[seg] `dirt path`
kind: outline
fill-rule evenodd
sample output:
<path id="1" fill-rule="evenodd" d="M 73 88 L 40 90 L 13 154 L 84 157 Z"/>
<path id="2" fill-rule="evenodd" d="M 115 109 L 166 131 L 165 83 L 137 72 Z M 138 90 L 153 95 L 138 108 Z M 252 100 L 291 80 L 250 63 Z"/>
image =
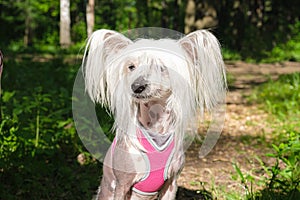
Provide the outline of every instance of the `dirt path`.
<path id="1" fill-rule="evenodd" d="M 252 175 L 259 177 L 263 175 L 259 164 L 255 158 L 255 156 L 262 158 L 265 163 L 271 164 L 273 161 L 265 157 L 266 153 L 272 150 L 267 146 L 268 142 L 271 137 L 272 128 L 267 121 L 267 114 L 258 108 L 257 105 L 248 105 L 245 96 L 251 94 L 253 87 L 266 81 L 270 78 L 275 79 L 281 74 L 285 74 L 295 72 L 300 72 L 300 63 L 286 62 L 279 64 L 251 64 L 240 62 L 227 63 L 227 71 L 234 76 L 234 81 L 230 87 L 227 97 L 227 103 L 225 127 L 221 136 L 216 145 L 209 155 L 202 159 L 197 158 L 200 145 L 196 143 L 192 144 L 186 154 L 186 164 L 178 180 L 179 190 L 177 199 L 181 200 L 194 199 L 203 199 L 203 195 L 197 193 L 206 190 L 213 193 L 214 198 L 223 199 L 219 191 L 234 191 L 238 194 L 244 193 L 245 191 L 238 181 L 234 181 L 232 177 L 236 174 L 234 169 L 231 163 L 237 163 L 243 172 L 249 172 L 251 169 Z"/>

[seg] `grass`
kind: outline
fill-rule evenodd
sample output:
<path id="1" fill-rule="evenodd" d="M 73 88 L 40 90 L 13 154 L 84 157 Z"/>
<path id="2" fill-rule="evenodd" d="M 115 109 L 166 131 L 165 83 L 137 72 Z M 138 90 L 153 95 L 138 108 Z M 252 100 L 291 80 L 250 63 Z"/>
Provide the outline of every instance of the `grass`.
<path id="1" fill-rule="evenodd" d="M 299 127 L 300 123 L 299 117 L 300 115 L 300 73 L 293 73 L 295 74 L 284 75 L 280 76 L 278 80 L 275 81 L 271 80 L 266 84 L 262 86 L 257 88 L 253 95 L 250 97 L 250 101 L 256 102 L 262 105 L 262 108 L 276 118 L 277 122 L 284 122 L 282 127 L 285 128 L 291 125 L 291 129 Z"/>
<path id="2" fill-rule="evenodd" d="M 241 55 L 237 52 L 231 50 L 227 48 L 222 48 L 222 53 L 224 60 L 229 61 L 227 60 L 234 61 L 241 60 Z"/>

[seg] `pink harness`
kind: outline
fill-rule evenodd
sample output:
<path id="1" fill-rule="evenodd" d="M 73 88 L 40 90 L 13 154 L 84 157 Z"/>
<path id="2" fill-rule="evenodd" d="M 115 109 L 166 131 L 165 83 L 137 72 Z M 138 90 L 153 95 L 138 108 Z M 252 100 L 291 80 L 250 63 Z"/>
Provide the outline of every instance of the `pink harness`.
<path id="1" fill-rule="evenodd" d="M 168 171 L 171 159 L 172 159 L 174 147 L 174 139 L 172 134 L 163 147 L 158 147 L 155 143 L 150 137 L 145 130 L 137 129 L 137 136 L 139 141 L 146 151 L 143 155 L 144 159 L 147 164 L 148 168 L 147 172 L 143 179 L 133 185 L 133 191 L 143 195 L 153 195 L 157 193 L 162 187 L 168 177 Z M 116 143 L 114 139 L 113 145 L 114 147 Z"/>

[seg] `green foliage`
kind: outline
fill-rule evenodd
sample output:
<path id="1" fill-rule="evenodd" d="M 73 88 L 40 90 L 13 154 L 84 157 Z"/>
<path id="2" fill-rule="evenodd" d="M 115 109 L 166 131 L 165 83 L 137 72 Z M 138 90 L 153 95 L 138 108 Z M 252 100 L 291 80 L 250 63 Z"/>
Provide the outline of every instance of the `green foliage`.
<path id="1" fill-rule="evenodd" d="M 234 61 L 241 60 L 241 58 L 240 54 L 227 48 L 222 48 L 222 53 L 224 61 L 225 60 L 229 60 Z"/>
<path id="2" fill-rule="evenodd" d="M 273 144 L 273 148 L 276 153 L 268 153 L 267 156 L 275 159 L 275 164 L 271 166 L 267 166 L 262 162 L 260 158 L 256 158 L 261 164 L 261 166 L 267 176 L 268 177 L 261 177 L 257 181 L 251 172 L 243 173 L 236 163 L 234 163 L 233 166 L 238 176 L 237 180 L 239 179 L 246 192 L 245 200 L 246 199 L 250 200 L 254 199 L 269 200 L 267 199 L 278 200 L 293 200 L 299 199 L 300 195 L 300 137 L 299 133 L 290 132 L 288 135 L 287 141 L 283 142 L 278 145 Z M 263 190 L 254 191 L 252 187 L 254 185 L 260 185 L 258 184 L 266 186 Z"/>
<path id="3" fill-rule="evenodd" d="M 233 163 L 232 165 L 235 170 L 237 174 L 237 176 L 235 176 L 231 177 L 235 180 L 240 180 L 240 182 L 246 192 L 246 199 L 251 199 L 251 198 L 254 194 L 253 188 L 252 187 L 255 180 L 251 173 L 252 172 L 243 173 L 241 169 L 240 168 L 237 163 Z M 250 183 L 250 187 L 249 185 Z"/>
<path id="4" fill-rule="evenodd" d="M 71 108 L 71 95 L 74 78 L 79 68 L 79 62 L 71 62 L 58 56 L 41 55 L 35 56 L 25 54 L 17 56 L 13 59 L 5 57 L 2 85 L 1 107 L 0 108 L 2 119 L 0 123 L 0 182 L 4 183 L 0 189 L 0 193 L 1 199 L 87 199 L 91 199 L 99 184 L 101 164 L 92 159 L 88 152 L 86 151 L 77 135 L 73 122 Z M 85 154 L 86 160 L 81 166 L 75 159 L 81 153 Z"/>
<path id="5" fill-rule="evenodd" d="M 78 42 L 76 43 L 83 41 L 84 38 L 87 38 L 86 27 L 86 25 L 84 21 L 80 21 L 82 22 L 79 22 L 73 25 L 72 28 L 71 33 L 73 34 L 72 37 L 73 41 Z"/>
<path id="6" fill-rule="evenodd" d="M 290 25 L 290 28 L 292 32 L 291 38 L 285 43 L 280 44 L 274 47 L 270 52 L 266 52 L 266 54 L 267 58 L 263 59 L 262 62 L 278 62 L 284 60 L 296 61 L 300 61 L 300 21 L 297 21 L 294 25 Z"/>
<path id="7" fill-rule="evenodd" d="M 75 0 L 71 1 L 71 24 L 73 45 L 68 49 L 60 49 L 59 44 L 59 1 L 38 0 L 28 0 L 22 1 L 6 0 L 0 1 L 1 49 L 5 55 L 0 113 L 2 118 L 0 124 L 0 182 L 4 183 L 0 189 L 0 199 L 89 199 L 98 186 L 98 172 L 102 165 L 92 159 L 79 140 L 72 121 L 71 104 L 72 84 L 80 62 L 68 63 L 75 58 L 66 55 L 71 53 L 77 55 L 86 39 L 85 7 L 87 1 Z M 266 62 L 276 62 L 284 60 L 300 61 L 300 42 L 299 1 L 252 1 L 246 2 L 225 0 L 221 1 L 209 1 L 217 13 L 219 24 L 215 31 L 224 47 L 223 52 L 225 60 L 237 60 L 241 59 Z M 277 161 L 274 166 L 266 166 L 261 162 L 262 167 L 269 176 L 258 183 L 265 185 L 265 190 L 253 192 L 251 184 L 255 183 L 252 174 L 244 174 L 236 164 L 237 177 L 246 189 L 248 199 L 270 199 L 299 198 L 299 174 L 300 74 L 282 76 L 276 81 L 272 81 L 258 88 L 251 99 L 262 104 L 267 111 L 273 115 L 276 140 L 273 145 L 274 152 L 267 154 Z M 95 16 L 95 29 L 105 28 L 123 31 L 131 28 L 152 26 L 165 27 L 183 32 L 184 28 L 185 2 L 172 0 L 158 1 L 113 0 L 115 1 L 96 1 Z M 113 120 L 106 115 L 101 123 L 105 132 L 109 132 Z M 76 157 L 80 152 L 87 156 L 87 162 L 81 166 L 76 161 Z M 30 36 L 29 47 L 24 45 L 24 34 L 27 27 Z M 97 107 L 97 114 L 102 116 L 106 111 Z M 199 6 L 201 1 L 195 1 Z M 229 82 L 234 78 L 229 76 Z M 68 60 L 62 58 L 66 56 Z"/>
<path id="8" fill-rule="evenodd" d="M 274 0 L 257 1 L 253 0 L 247 1 L 237 1 L 223 0 L 221 4 L 219 1 L 211 1 L 215 3 L 218 13 L 219 25 L 218 30 L 222 43 L 224 43 L 232 50 L 238 51 L 243 59 L 258 62 L 264 61 L 268 57 L 270 56 L 268 52 L 279 46 L 285 47 L 286 42 L 293 38 L 295 31 L 299 34 L 299 29 L 295 25 L 299 19 L 298 8 L 300 5 L 299 1 L 284 1 Z M 286 56 L 281 58 L 285 60 L 290 58 Z M 275 54 L 273 58 L 276 58 Z"/>
<path id="9" fill-rule="evenodd" d="M 49 40 L 48 36 L 56 35 L 55 41 L 58 41 L 58 34 L 56 34 L 59 23 L 59 1 L 52 1 L 50 4 L 47 0 L 33 1 L 34 0 L 18 1 L 9 0 L 5 1 L 1 1 L 0 4 L 1 10 L 5 11 L 6 14 L 1 16 L 0 21 L 2 26 L 1 37 L 7 39 L 0 42 L 6 44 L 11 41 L 23 39 L 26 24 L 28 22 L 29 34 L 34 36 L 33 40 L 38 41 Z"/>
<path id="10" fill-rule="evenodd" d="M 293 132 L 289 132 L 287 141 L 283 142 L 278 145 L 273 145 L 273 149 L 275 150 L 275 154 L 267 154 L 268 156 L 276 159 L 276 164 L 269 169 L 272 175 L 270 180 L 268 184 L 268 188 L 267 192 L 271 192 L 270 191 L 278 193 L 283 196 L 288 196 L 288 199 L 297 199 L 296 194 L 299 199 L 300 195 L 300 134 Z"/>
<path id="11" fill-rule="evenodd" d="M 249 98 L 253 101 L 264 104 L 264 108 L 270 113 L 275 115 L 281 120 L 291 120 L 299 125 L 300 105 L 300 73 L 293 73 L 295 74 L 284 75 L 280 76 L 277 81 L 271 81 L 267 83 L 256 89 L 256 92 Z"/>
<path id="12" fill-rule="evenodd" d="M 275 62 L 286 60 L 299 61 L 300 50 L 299 17 L 297 9 L 300 5 L 298 1 L 274 1 L 268 0 L 259 2 L 252 0 L 248 2 L 224 0 L 221 2 L 214 0 L 205 2 L 199 1 L 195 1 L 197 9 L 202 12 L 196 12 L 195 20 L 201 20 L 206 9 L 212 9 L 217 15 L 219 24 L 215 27 L 212 27 L 220 40 L 226 47 L 224 51 L 224 58 L 227 60 L 234 60 L 241 59 L 253 62 Z M 8 0 L 4 1 L 0 1 L 0 7 L 1 11 L 0 22 L 2 28 L 0 34 L 0 45 L 11 51 L 17 52 L 27 50 L 41 52 L 48 51 L 52 53 L 59 51 L 59 1 L 35 0 L 17 1 Z M 94 29 L 113 29 L 121 32 L 129 29 L 143 27 L 162 27 L 184 32 L 186 1 L 171 0 L 157 1 L 115 0 L 113 1 L 95 1 L 95 25 Z M 86 3 L 89 1 L 73 0 L 70 1 L 71 27 L 71 40 L 75 46 L 82 43 L 87 39 L 86 26 Z M 24 39 L 25 32 L 27 32 L 29 42 L 25 42 Z"/>
<path id="13" fill-rule="evenodd" d="M 300 123 L 300 73 L 293 74 L 280 76 L 278 80 L 274 81 L 270 80 L 270 81 L 258 87 L 253 95 L 252 94 L 251 100 L 262 104 L 264 109 L 272 114 L 271 118 L 274 125 L 274 142 L 272 145 L 274 151 L 265 155 L 275 160 L 275 164 L 271 166 L 266 166 L 264 162 L 259 158 L 257 158 L 267 177 L 261 177 L 260 180 L 255 180 L 253 175 L 251 173 L 243 174 L 237 165 L 233 165 L 239 177 L 239 179 L 247 192 L 246 199 L 265 199 L 292 200 L 300 198 L 300 129 L 299 131 Z M 264 189 L 257 191 L 253 191 L 249 185 L 257 184 L 264 184 Z"/>

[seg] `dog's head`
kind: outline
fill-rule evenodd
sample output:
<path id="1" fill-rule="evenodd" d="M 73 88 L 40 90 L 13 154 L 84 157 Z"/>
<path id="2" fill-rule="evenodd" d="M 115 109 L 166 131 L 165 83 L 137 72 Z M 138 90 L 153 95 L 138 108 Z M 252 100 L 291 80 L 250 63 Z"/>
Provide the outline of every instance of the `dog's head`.
<path id="1" fill-rule="evenodd" d="M 124 134 L 127 132 L 130 120 L 135 120 L 137 116 L 137 106 L 140 102 L 144 103 L 163 100 L 165 108 L 172 111 L 173 117 L 174 128 L 181 132 L 186 128 L 188 121 L 195 115 L 195 111 L 199 108 L 203 111 L 204 107 L 212 108 L 221 101 L 224 96 L 226 89 L 224 64 L 217 39 L 208 31 L 197 31 L 186 36 L 179 40 L 163 39 L 159 40 L 145 39 L 140 39 L 136 41 L 132 41 L 123 35 L 117 32 L 108 30 L 100 30 L 93 33 L 87 44 L 83 64 L 84 66 L 86 89 L 93 101 L 98 102 L 109 107 L 115 117 L 117 127 L 123 129 Z"/>
<path id="2" fill-rule="evenodd" d="M 124 84 L 127 84 L 128 92 L 135 102 L 146 102 L 155 100 L 160 99 L 166 99 L 170 96 L 171 92 L 170 78 L 168 68 L 163 61 L 156 57 L 154 51 L 152 54 L 148 52 L 134 52 L 128 55 L 128 57 L 124 58 L 125 62 L 124 69 Z"/>

